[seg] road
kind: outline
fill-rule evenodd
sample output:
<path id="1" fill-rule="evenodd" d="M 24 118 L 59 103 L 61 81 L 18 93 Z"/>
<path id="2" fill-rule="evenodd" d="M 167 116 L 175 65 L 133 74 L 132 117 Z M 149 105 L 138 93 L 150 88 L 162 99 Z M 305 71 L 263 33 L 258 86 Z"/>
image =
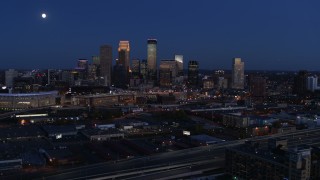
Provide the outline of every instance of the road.
<path id="1" fill-rule="evenodd" d="M 183 169 L 203 161 L 209 161 L 211 167 L 224 168 L 224 156 L 225 148 L 237 145 L 242 144 L 250 139 L 241 139 L 242 140 L 230 141 L 217 144 L 182 150 L 163 153 L 145 157 L 140 157 L 118 161 L 107 162 L 62 170 L 56 171 L 53 173 L 48 173 L 40 174 L 28 177 L 28 179 L 34 178 L 51 180 L 62 179 L 92 179 L 112 177 L 116 179 L 122 179 L 126 178 L 130 179 L 134 179 L 140 176 L 152 177 L 152 174 L 156 175 L 158 170 L 163 177 L 161 178 L 170 177 L 172 172 L 177 173 L 181 171 L 181 174 L 190 173 L 190 169 L 187 173 Z M 270 138 L 274 137 L 287 138 L 289 147 L 293 147 L 296 145 L 301 144 L 320 145 L 320 128 L 315 129 L 310 129 L 298 131 L 293 133 L 281 134 L 276 134 L 268 136 L 258 137 L 251 138 L 250 140 L 265 142 Z M 123 174 L 127 174 L 129 176 L 122 177 Z M 197 169 L 198 174 L 201 170 L 201 169 Z M 203 169 L 206 169 L 205 165 Z"/>
<path id="2" fill-rule="evenodd" d="M 224 155 L 224 147 L 215 148 L 214 151 L 206 146 L 208 148 L 194 150 L 190 149 L 177 152 L 177 151 L 170 152 L 147 157 L 138 158 L 121 161 L 110 162 L 92 165 L 83 167 L 75 168 L 53 173 L 54 174 L 44 174 L 37 178 L 50 180 L 57 179 L 86 179 L 86 177 L 92 178 L 98 176 L 96 175 L 109 176 L 130 173 L 134 172 L 134 175 L 137 171 L 144 170 L 148 170 L 156 168 L 169 168 L 173 166 L 189 165 L 201 161 L 210 159 L 214 161 L 221 166 L 223 166 Z M 218 154 L 221 157 L 217 157 Z"/>

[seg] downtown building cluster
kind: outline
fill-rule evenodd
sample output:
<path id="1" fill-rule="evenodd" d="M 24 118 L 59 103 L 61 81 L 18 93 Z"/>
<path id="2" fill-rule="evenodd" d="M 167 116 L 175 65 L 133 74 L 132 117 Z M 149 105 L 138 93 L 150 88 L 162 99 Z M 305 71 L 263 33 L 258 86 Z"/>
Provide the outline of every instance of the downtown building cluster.
<path id="1" fill-rule="evenodd" d="M 147 59 L 143 59 L 135 58 L 131 59 L 130 54 L 131 49 L 129 41 L 120 41 L 117 51 L 118 53 L 114 62 L 113 47 L 110 45 L 104 45 L 100 46 L 100 51 L 99 56 L 92 56 L 92 63 L 89 63 L 87 59 L 79 59 L 77 67 L 73 73 L 78 75 L 80 77 L 77 85 L 87 85 L 88 82 L 93 85 L 99 85 L 120 88 L 124 89 L 133 88 L 144 86 L 152 87 L 160 85 L 161 86 L 167 86 L 173 84 L 177 76 L 183 76 L 183 56 L 179 55 L 175 56 L 179 59 L 165 60 L 161 60 L 159 64 L 157 61 L 157 39 L 147 39 Z M 166 78 L 165 82 L 162 78 Z"/>
<path id="2" fill-rule="evenodd" d="M 149 87 L 159 86 L 162 87 L 170 87 L 175 84 L 182 84 L 184 79 L 183 78 L 184 75 L 183 70 L 183 55 L 175 55 L 175 59 L 169 59 L 161 60 L 158 64 L 157 57 L 157 39 L 147 39 L 147 59 L 130 58 L 130 45 L 129 41 L 120 41 L 118 49 L 118 56 L 115 61 L 115 64 L 113 61 L 112 46 L 108 45 L 104 45 L 100 47 L 100 56 L 94 58 L 99 58 L 99 61 L 94 68 L 99 70 L 99 72 L 96 72 L 96 77 L 99 77 L 104 80 L 102 84 L 106 86 L 111 86 L 124 89 L 142 87 L 142 86 Z M 195 70 L 198 72 L 200 68 L 197 66 Z M 198 73 L 194 75 L 198 76 Z"/>
<path id="3" fill-rule="evenodd" d="M 7 102 L 2 104 L 0 108 L 7 109 L 22 109 L 34 107 L 38 104 L 51 105 L 55 105 L 51 97 L 43 103 L 31 102 L 26 102 L 16 98 L 20 96 L 28 97 L 28 93 L 33 93 L 32 97 L 42 97 L 41 92 L 51 92 L 52 96 L 59 94 L 58 104 L 63 104 L 66 99 L 75 99 L 67 96 L 71 93 L 70 88 L 74 89 L 78 89 L 77 94 L 81 91 L 93 94 L 100 93 L 109 94 L 111 89 L 117 89 L 138 91 L 142 92 L 157 89 L 177 91 L 183 93 L 193 89 L 198 91 L 202 89 L 207 92 L 213 89 L 245 89 L 244 62 L 239 58 L 232 59 L 232 69 L 231 74 L 227 74 L 224 70 L 217 70 L 211 76 L 203 75 L 200 71 L 200 66 L 199 61 L 191 60 L 186 65 L 187 69 L 184 68 L 184 56 L 175 54 L 173 58 L 158 60 L 157 55 L 158 43 L 156 39 L 147 39 L 147 48 L 146 59 L 132 58 L 131 60 L 130 53 L 131 49 L 129 41 L 120 41 L 117 50 L 117 56 L 113 56 L 113 47 L 110 45 L 101 45 L 99 49 L 99 56 L 92 56 L 92 60 L 84 59 L 78 59 L 75 68 L 66 70 L 49 69 L 45 70 L 19 71 L 11 69 L 5 71 L 2 86 L 3 100 Z M 189 97 L 179 95 L 175 100 L 182 100 Z M 198 94 L 191 95 L 196 97 Z"/>
<path id="4" fill-rule="evenodd" d="M 126 89 L 135 89 L 159 87 L 162 88 L 169 88 L 179 87 L 183 89 L 188 88 L 201 88 L 208 89 L 217 88 L 219 89 L 224 88 L 245 89 L 244 62 L 239 58 L 232 59 L 232 70 L 231 75 L 225 74 L 223 70 L 218 70 L 211 76 L 201 76 L 199 61 L 191 60 L 187 63 L 185 72 L 184 63 L 184 55 L 176 55 L 172 58 L 157 60 L 157 49 L 158 47 L 156 39 L 147 39 L 147 59 L 131 58 L 130 53 L 131 49 L 129 41 L 120 41 L 117 50 L 118 53 L 116 57 L 113 54 L 113 47 L 110 45 L 100 45 L 99 56 L 92 56 L 92 60 L 84 59 L 78 59 L 75 69 L 65 70 L 48 69 L 47 71 L 33 70 L 30 72 L 22 72 L 12 69 L 5 71 L 5 79 L 2 85 L 11 92 L 16 93 L 25 93 L 41 91 L 45 91 L 51 87 L 56 88 L 68 86 L 105 86 Z"/>

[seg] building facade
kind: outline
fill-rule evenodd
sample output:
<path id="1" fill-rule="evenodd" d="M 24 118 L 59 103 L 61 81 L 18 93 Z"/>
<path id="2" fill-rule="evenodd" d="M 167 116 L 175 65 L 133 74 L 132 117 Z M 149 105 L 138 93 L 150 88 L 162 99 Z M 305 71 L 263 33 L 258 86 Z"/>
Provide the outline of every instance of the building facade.
<path id="1" fill-rule="evenodd" d="M 13 82 L 15 77 L 18 77 L 18 73 L 17 71 L 13 69 L 8 69 L 10 70 L 5 71 L 5 85 L 10 88 L 13 87 Z"/>
<path id="2" fill-rule="evenodd" d="M 197 87 L 199 84 L 199 65 L 198 61 L 189 61 L 188 66 L 188 86 L 191 87 Z"/>
<path id="3" fill-rule="evenodd" d="M 122 64 L 127 70 L 128 72 L 130 69 L 130 48 L 129 41 L 120 41 L 119 44 L 118 52 L 119 54 L 118 59 L 120 64 Z"/>
<path id="4" fill-rule="evenodd" d="M 0 109 L 9 110 L 19 110 L 23 109 L 36 108 L 50 106 L 56 105 L 56 98 L 59 92 L 55 91 L 51 91 L 51 92 L 30 93 L 22 93 L 16 94 L 0 93 Z"/>
<path id="5" fill-rule="evenodd" d="M 159 73 L 160 86 L 165 87 L 170 87 L 172 86 L 175 79 L 177 75 L 177 64 L 175 60 L 161 60 L 160 64 Z"/>
<path id="6" fill-rule="evenodd" d="M 132 66 L 131 70 L 133 75 L 140 75 L 140 60 L 138 59 L 132 59 L 132 64 L 131 68 Z"/>
<path id="7" fill-rule="evenodd" d="M 123 64 L 116 64 L 113 69 L 113 84 L 115 87 L 122 88 L 127 88 L 128 81 L 127 74 L 127 70 Z"/>
<path id="8" fill-rule="evenodd" d="M 245 116 L 240 113 L 231 113 L 227 114 L 224 114 L 223 117 L 223 125 L 228 127 L 243 128 L 248 127 L 250 122 L 250 118 L 247 116 Z"/>
<path id="9" fill-rule="evenodd" d="M 311 91 L 312 92 L 313 92 L 320 89 L 318 85 L 318 77 L 316 76 L 308 76 L 307 79 L 307 90 Z"/>
<path id="10" fill-rule="evenodd" d="M 249 81 L 249 87 L 250 93 L 252 97 L 262 98 L 266 96 L 266 79 L 264 77 L 256 76 L 250 76 Z"/>
<path id="11" fill-rule="evenodd" d="M 148 39 L 147 42 L 147 56 L 148 74 L 148 79 L 153 81 L 156 80 L 157 76 L 157 40 L 155 39 Z"/>
<path id="12" fill-rule="evenodd" d="M 184 72 L 183 74 L 183 55 L 175 55 L 175 60 L 177 64 L 177 75 L 179 76 L 183 76 Z"/>
<path id="13" fill-rule="evenodd" d="M 299 71 L 297 75 L 295 76 L 294 80 L 293 93 L 300 95 L 305 95 L 305 94 L 307 90 L 307 78 L 309 73 L 307 72 L 309 71 L 301 70 L 303 71 Z"/>
<path id="14" fill-rule="evenodd" d="M 100 47 L 100 75 L 103 79 L 104 77 L 104 85 L 109 86 L 111 85 L 111 81 L 112 67 L 112 47 L 108 45 L 104 45 Z"/>
<path id="15" fill-rule="evenodd" d="M 92 56 L 92 63 L 96 65 L 100 65 L 100 56 Z"/>
<path id="16" fill-rule="evenodd" d="M 92 95 L 78 96 L 74 96 L 71 101 L 72 105 L 83 106 L 88 107 L 86 106 L 95 107 L 112 106 L 116 104 L 130 104 L 135 103 L 135 96 L 132 94 L 122 94 L 116 95 L 104 94 L 100 94 L 98 95 Z"/>
<path id="17" fill-rule="evenodd" d="M 88 60 L 86 59 L 78 59 L 77 68 L 83 69 L 87 69 L 88 67 Z"/>
<path id="18" fill-rule="evenodd" d="M 245 78 L 244 75 L 244 62 L 241 61 L 241 58 L 234 58 L 232 62 L 232 88 L 237 89 L 244 89 Z"/>
<path id="19" fill-rule="evenodd" d="M 233 147 L 227 148 L 225 156 L 226 158 L 226 174 L 231 175 L 233 179 L 245 180 L 246 179 L 259 179 L 272 180 L 277 179 L 282 180 L 286 179 L 295 180 L 305 180 L 312 179 L 310 174 L 311 170 L 311 147 L 302 146 L 291 149 L 287 149 L 287 143 L 281 139 L 279 140 L 282 142 L 278 142 L 278 140 L 270 139 L 268 143 L 268 148 L 263 148 L 259 146 L 259 144 L 252 142 L 247 142 L 246 144 Z"/>
<path id="20" fill-rule="evenodd" d="M 141 61 L 140 64 L 140 73 L 143 80 L 146 81 L 148 76 L 148 64 L 146 59 L 145 59 Z"/>

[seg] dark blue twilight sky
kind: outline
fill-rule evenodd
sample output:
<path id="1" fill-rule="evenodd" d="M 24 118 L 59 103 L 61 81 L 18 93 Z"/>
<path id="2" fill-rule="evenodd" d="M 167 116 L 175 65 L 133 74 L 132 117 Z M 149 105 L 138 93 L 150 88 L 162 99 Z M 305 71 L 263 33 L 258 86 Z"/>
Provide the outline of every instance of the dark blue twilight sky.
<path id="1" fill-rule="evenodd" d="M 269 70 L 297 70 L 301 69 L 314 70 L 320 70 L 320 0 L 185 0 L 0 0 L 0 69 L 13 68 L 69 68 L 74 67 L 78 58 L 86 58 L 91 59 L 91 55 L 98 55 L 100 44 L 111 44 L 114 49 L 114 58 L 117 57 L 116 50 L 119 40 L 129 40 L 131 47 L 131 57 L 137 57 L 142 59 L 146 57 L 146 42 L 147 38 L 153 37 L 158 39 L 158 60 L 172 58 L 175 53 L 184 55 L 185 62 L 191 59 L 199 61 L 201 69 L 231 69 L 231 58 L 240 56 L 245 62 L 246 69 Z M 47 19 L 41 19 L 41 12 L 47 13 Z"/>

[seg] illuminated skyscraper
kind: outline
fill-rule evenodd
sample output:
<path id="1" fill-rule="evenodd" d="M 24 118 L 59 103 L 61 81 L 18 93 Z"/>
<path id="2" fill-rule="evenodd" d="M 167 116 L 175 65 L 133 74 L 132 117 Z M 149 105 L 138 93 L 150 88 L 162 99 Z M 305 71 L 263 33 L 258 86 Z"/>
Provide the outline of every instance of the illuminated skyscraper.
<path id="1" fill-rule="evenodd" d="M 235 58 L 233 59 L 232 70 L 232 88 L 237 89 L 244 89 L 244 80 L 245 82 L 244 73 L 244 62 L 241 61 L 241 58 Z"/>
<path id="2" fill-rule="evenodd" d="M 111 82 L 111 78 L 112 64 L 112 47 L 108 45 L 104 45 L 100 47 L 100 76 L 104 78 L 104 85 L 110 86 Z"/>
<path id="3" fill-rule="evenodd" d="M 175 55 L 175 60 L 177 64 L 177 68 L 179 68 L 177 70 L 178 76 L 183 76 L 183 55 Z"/>
<path id="4" fill-rule="evenodd" d="M 148 79 L 151 80 L 156 80 L 157 70 L 157 40 L 155 39 L 148 39 L 147 44 L 147 60 L 149 75 Z"/>
<path id="5" fill-rule="evenodd" d="M 130 68 L 130 50 L 129 41 L 120 41 L 119 44 L 118 52 L 119 54 L 118 59 L 119 57 L 119 64 L 122 64 L 125 68 L 125 70 L 126 68 L 128 72 Z"/>
<path id="6" fill-rule="evenodd" d="M 119 42 L 118 55 L 118 59 L 116 63 L 116 66 L 114 66 L 114 82 L 115 86 L 120 87 L 125 87 L 126 85 L 129 81 L 130 61 L 130 48 L 129 41 L 121 41 Z M 117 76 L 121 76 L 121 78 L 119 77 L 115 77 Z"/>

